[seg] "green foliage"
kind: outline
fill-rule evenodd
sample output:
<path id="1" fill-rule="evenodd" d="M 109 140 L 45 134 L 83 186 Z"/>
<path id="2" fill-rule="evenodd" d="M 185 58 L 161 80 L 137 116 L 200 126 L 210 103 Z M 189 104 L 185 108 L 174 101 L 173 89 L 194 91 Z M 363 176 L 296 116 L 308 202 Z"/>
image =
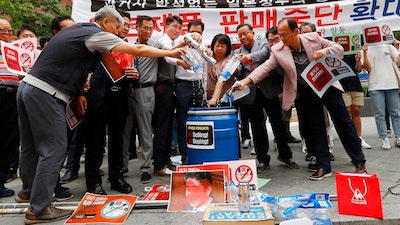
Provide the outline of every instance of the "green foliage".
<path id="1" fill-rule="evenodd" d="M 58 0 L 4 0 L 0 2 L 0 17 L 10 20 L 14 31 L 14 35 L 16 35 L 16 32 L 21 25 L 25 24 L 33 27 L 36 29 L 38 37 L 49 35 L 51 35 L 51 22 L 54 17 L 60 15 L 71 15 L 72 8 L 68 7 L 64 10 Z"/>
<path id="2" fill-rule="evenodd" d="M 394 37 L 398 40 L 400 40 L 400 30 L 397 30 L 393 31 L 393 33 Z"/>

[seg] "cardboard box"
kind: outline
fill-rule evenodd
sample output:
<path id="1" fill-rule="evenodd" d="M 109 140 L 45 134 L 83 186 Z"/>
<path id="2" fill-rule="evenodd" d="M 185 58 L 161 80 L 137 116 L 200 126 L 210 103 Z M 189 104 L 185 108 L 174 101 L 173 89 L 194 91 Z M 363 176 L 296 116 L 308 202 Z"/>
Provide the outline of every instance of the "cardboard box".
<path id="1" fill-rule="evenodd" d="M 238 204 L 224 203 L 218 204 L 209 204 L 204 215 L 203 220 L 203 225 L 231 225 L 229 224 L 238 225 L 274 225 L 274 219 L 267 203 L 258 203 L 250 205 L 250 211 L 247 213 L 240 212 Z"/>

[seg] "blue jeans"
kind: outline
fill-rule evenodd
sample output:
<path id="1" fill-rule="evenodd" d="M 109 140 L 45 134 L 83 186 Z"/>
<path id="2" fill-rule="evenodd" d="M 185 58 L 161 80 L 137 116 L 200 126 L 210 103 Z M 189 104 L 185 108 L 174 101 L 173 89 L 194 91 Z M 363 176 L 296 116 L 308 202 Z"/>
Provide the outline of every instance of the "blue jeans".
<path id="1" fill-rule="evenodd" d="M 385 109 L 386 107 L 392 122 L 393 129 L 396 138 L 400 136 L 400 124 L 399 101 L 399 96 L 398 89 L 393 89 L 391 90 L 380 90 L 370 91 L 370 95 L 374 106 L 375 115 L 375 119 L 378 132 L 380 138 L 383 139 L 388 137 L 387 132 L 387 126 L 385 120 Z"/>

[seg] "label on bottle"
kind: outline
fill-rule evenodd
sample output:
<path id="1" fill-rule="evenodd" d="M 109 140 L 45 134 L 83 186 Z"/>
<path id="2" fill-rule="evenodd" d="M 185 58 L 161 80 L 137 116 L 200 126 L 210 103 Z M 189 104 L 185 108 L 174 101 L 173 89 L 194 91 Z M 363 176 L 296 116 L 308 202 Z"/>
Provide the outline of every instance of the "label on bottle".
<path id="1" fill-rule="evenodd" d="M 232 75 L 231 72 L 224 70 L 223 70 L 220 75 L 221 79 L 222 77 L 224 82 L 225 81 L 228 80 L 231 76 Z"/>

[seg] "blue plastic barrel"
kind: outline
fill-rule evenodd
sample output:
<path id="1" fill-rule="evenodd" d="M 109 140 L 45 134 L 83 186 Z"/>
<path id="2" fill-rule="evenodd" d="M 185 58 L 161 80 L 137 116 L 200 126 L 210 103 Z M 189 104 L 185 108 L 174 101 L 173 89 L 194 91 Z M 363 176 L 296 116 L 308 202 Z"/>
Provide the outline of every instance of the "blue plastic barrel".
<path id="1" fill-rule="evenodd" d="M 201 164 L 205 162 L 226 161 L 239 159 L 239 148 L 238 125 L 238 120 L 235 107 L 219 107 L 215 108 L 189 108 L 186 125 L 187 139 L 187 146 L 188 144 L 187 154 L 188 164 Z"/>

